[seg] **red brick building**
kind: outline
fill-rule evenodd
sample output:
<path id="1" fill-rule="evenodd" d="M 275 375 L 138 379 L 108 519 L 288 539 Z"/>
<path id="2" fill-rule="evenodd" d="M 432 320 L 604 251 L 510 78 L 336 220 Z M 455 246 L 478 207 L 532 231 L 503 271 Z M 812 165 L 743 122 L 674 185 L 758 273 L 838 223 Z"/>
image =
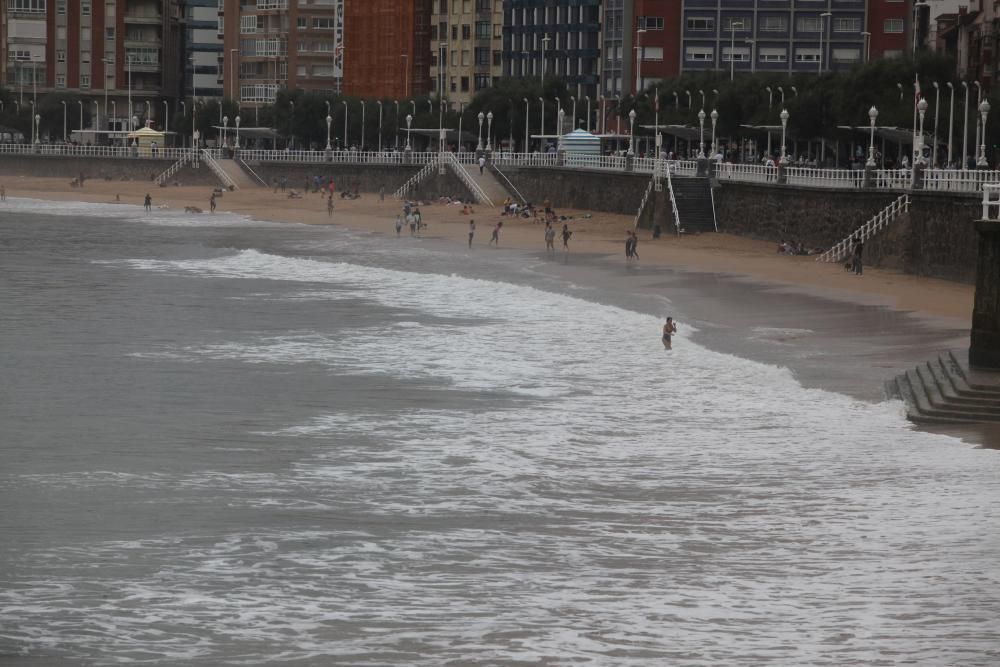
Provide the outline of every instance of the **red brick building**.
<path id="1" fill-rule="evenodd" d="M 867 30 L 870 34 L 868 46 L 868 55 L 865 61 L 886 57 L 898 57 L 912 50 L 912 31 L 913 3 L 896 0 L 869 0 Z"/>
<path id="2" fill-rule="evenodd" d="M 639 90 L 643 90 L 654 81 L 679 76 L 681 67 L 680 56 L 680 35 L 683 0 L 634 0 L 634 17 L 632 21 L 632 40 L 635 56 L 632 60 L 631 84 L 624 88 L 635 92 L 637 81 Z"/>
<path id="3" fill-rule="evenodd" d="M 361 97 L 406 98 L 429 94 L 431 90 L 430 63 L 432 53 L 430 39 L 432 0 L 345 0 L 344 23 L 344 93 Z"/>

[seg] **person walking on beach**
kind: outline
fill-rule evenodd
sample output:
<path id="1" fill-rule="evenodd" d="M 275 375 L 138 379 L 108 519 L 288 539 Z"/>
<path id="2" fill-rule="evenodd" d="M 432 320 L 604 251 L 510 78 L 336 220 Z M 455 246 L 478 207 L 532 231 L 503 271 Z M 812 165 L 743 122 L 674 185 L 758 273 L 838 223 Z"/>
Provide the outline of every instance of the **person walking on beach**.
<path id="1" fill-rule="evenodd" d="M 631 239 L 631 258 L 634 260 L 638 260 L 639 258 L 637 251 L 638 237 L 637 232 L 633 231 L 630 233 Z"/>
<path id="2" fill-rule="evenodd" d="M 409 227 L 411 232 L 411 236 L 415 236 L 417 231 L 416 217 L 412 212 L 408 212 L 406 216 L 406 221 Z"/>
<path id="3" fill-rule="evenodd" d="M 568 229 L 568 225 L 564 224 L 561 234 L 563 245 L 564 253 L 568 253 L 569 247 L 568 242 L 573 233 Z"/>
<path id="4" fill-rule="evenodd" d="M 862 275 L 863 273 L 862 257 L 863 251 L 863 242 L 860 240 L 856 240 L 853 247 L 852 264 L 852 270 L 857 275 Z"/>
<path id="5" fill-rule="evenodd" d="M 483 175 L 484 173 L 484 169 L 486 162 L 486 160 L 484 156 L 480 156 L 478 163 L 480 171 L 480 174 Z"/>
<path id="6" fill-rule="evenodd" d="M 471 249 L 474 236 L 475 232 L 475 223 L 474 219 L 470 219 L 468 235 L 468 247 Z"/>
<path id="7" fill-rule="evenodd" d="M 402 228 L 403 228 L 404 224 L 401 214 L 397 214 L 395 225 L 395 229 L 397 237 L 400 237 Z"/>
<path id="8" fill-rule="evenodd" d="M 546 250 L 547 254 L 551 256 L 555 254 L 554 245 L 554 241 L 556 234 L 555 230 L 550 222 L 545 222 L 545 228 L 544 235 Z"/>
<path id="9" fill-rule="evenodd" d="M 147 213 L 151 211 L 152 200 L 150 194 L 146 193 L 144 201 L 144 208 Z"/>
<path id="10" fill-rule="evenodd" d="M 331 192 L 327 199 L 327 207 L 328 217 L 332 217 L 332 214 L 334 209 L 334 205 L 333 196 Z"/>
<path id="11" fill-rule="evenodd" d="M 380 185 L 379 192 L 379 200 L 380 202 L 384 202 L 385 196 L 385 187 L 384 185 Z"/>
<path id="12" fill-rule="evenodd" d="M 217 206 L 215 193 L 213 192 L 210 198 L 210 212 L 214 214 L 215 211 Z"/>
<path id="13" fill-rule="evenodd" d="M 499 242 L 499 238 L 503 223 L 501 221 L 497 223 L 492 232 L 491 238 L 488 245 L 493 245 L 495 244 L 498 248 Z"/>
<path id="14" fill-rule="evenodd" d="M 666 322 L 663 327 L 662 338 L 663 345 L 666 350 L 672 350 L 672 335 L 677 332 L 677 328 L 671 317 L 667 317 Z"/>
<path id="15" fill-rule="evenodd" d="M 627 231 L 627 237 L 625 243 L 625 252 L 626 260 L 628 261 L 632 259 L 633 238 L 631 231 Z"/>

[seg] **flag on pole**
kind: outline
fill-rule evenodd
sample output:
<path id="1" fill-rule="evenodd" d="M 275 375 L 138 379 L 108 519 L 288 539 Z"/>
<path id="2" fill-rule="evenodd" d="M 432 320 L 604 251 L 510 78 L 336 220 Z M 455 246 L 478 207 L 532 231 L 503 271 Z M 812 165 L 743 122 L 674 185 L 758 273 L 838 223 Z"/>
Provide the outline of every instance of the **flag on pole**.
<path id="1" fill-rule="evenodd" d="M 655 101 L 654 103 L 655 107 L 654 107 L 656 112 L 658 113 L 660 109 L 660 101 L 658 89 L 657 87 L 655 90 Z"/>
<path id="2" fill-rule="evenodd" d="M 918 75 L 915 74 L 915 81 L 914 85 L 915 89 L 915 93 L 914 102 L 915 106 L 918 104 L 922 96 L 921 93 L 921 89 Z"/>

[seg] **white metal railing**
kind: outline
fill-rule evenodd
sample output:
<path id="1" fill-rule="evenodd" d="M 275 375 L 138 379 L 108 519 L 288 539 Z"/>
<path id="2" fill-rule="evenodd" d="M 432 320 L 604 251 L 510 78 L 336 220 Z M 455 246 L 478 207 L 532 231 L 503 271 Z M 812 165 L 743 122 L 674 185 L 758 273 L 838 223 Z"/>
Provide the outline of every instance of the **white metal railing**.
<path id="1" fill-rule="evenodd" d="M 162 159 L 177 160 L 191 150 L 182 148 L 165 148 L 157 147 L 155 151 L 146 146 L 139 147 L 121 146 L 84 146 L 68 144 L 0 144 L 0 154 L 29 155 L 37 155 L 55 157 L 127 158 Z"/>
<path id="2" fill-rule="evenodd" d="M 638 228 L 642 214 L 652 191 L 654 187 L 654 180 L 650 179 L 644 192 L 644 194 L 640 202 L 633 224 L 633 228 Z"/>
<path id="3" fill-rule="evenodd" d="M 239 190 L 238 186 L 225 170 L 221 167 L 208 150 L 202 150 L 201 155 L 202 159 L 223 183 L 227 189 L 234 190 Z"/>
<path id="4" fill-rule="evenodd" d="M 841 169 L 823 169 L 803 167 L 787 167 L 785 170 L 786 184 L 811 187 L 854 189 L 862 187 L 864 183 L 864 172 L 859 170 Z"/>
<path id="5" fill-rule="evenodd" d="M 268 183 L 260 176 L 243 160 L 241 155 L 237 152 L 233 159 L 236 164 L 245 172 L 248 173 L 260 186 L 268 187 Z"/>
<path id="6" fill-rule="evenodd" d="M 675 223 L 675 229 L 679 237 L 682 232 L 681 223 L 674 190 L 672 185 L 671 170 L 669 167 L 666 171 L 666 180 L 668 187 L 668 192 Z M 713 202 L 713 215 L 714 213 L 714 200 Z"/>
<path id="7" fill-rule="evenodd" d="M 985 184 L 982 189 L 983 193 L 982 202 L 982 220 L 1000 220 L 1000 183 Z"/>
<path id="8" fill-rule="evenodd" d="M 520 200 L 522 204 L 527 204 L 527 200 L 505 174 L 498 167 L 495 162 L 490 162 L 489 166 L 492 172 L 493 172 L 500 176 L 506 184 L 507 189 L 515 195 Z"/>
<path id="9" fill-rule="evenodd" d="M 762 183 L 777 183 L 778 171 L 776 167 L 759 164 L 744 164 L 722 163 L 715 162 L 713 168 L 715 177 L 721 181 L 728 181 Z"/>
<path id="10" fill-rule="evenodd" d="M 815 261 L 836 262 L 843 258 L 851 249 L 855 242 L 863 242 L 885 227 L 898 215 L 908 211 L 910 201 L 908 194 L 903 194 L 892 202 L 846 238 L 836 244 L 816 259 Z"/>
<path id="11" fill-rule="evenodd" d="M 484 204 L 492 208 L 494 205 L 492 201 L 485 192 L 468 172 L 455 156 L 455 154 L 449 152 L 442 154 L 443 159 L 452 169 L 469 189 L 478 203 Z"/>
<path id="12" fill-rule="evenodd" d="M 912 184 L 912 173 L 907 169 L 881 169 L 875 171 L 875 178 L 874 187 L 877 189 L 901 190 L 910 188 Z"/>
<path id="13" fill-rule="evenodd" d="M 394 197 L 401 198 L 405 196 L 419 184 L 425 178 L 432 173 L 437 163 L 432 160 L 424 165 L 416 174 L 409 179 L 394 193 Z"/>
<path id="14" fill-rule="evenodd" d="M 564 166 L 571 167 L 589 169 L 617 171 L 625 171 L 626 158 L 621 156 L 589 155 L 578 155 L 566 154 L 564 161 Z"/>
<path id="15" fill-rule="evenodd" d="M 1000 183 L 1000 171 L 992 170 L 964 170 L 926 169 L 923 174 L 923 189 L 933 191 L 958 192 L 976 192 L 986 184 L 993 184 Z"/>
<path id="16" fill-rule="evenodd" d="M 154 181 L 157 185 L 161 185 L 171 176 L 176 173 L 192 159 L 193 155 L 191 151 L 185 151 L 185 153 L 167 169 L 155 178 Z"/>

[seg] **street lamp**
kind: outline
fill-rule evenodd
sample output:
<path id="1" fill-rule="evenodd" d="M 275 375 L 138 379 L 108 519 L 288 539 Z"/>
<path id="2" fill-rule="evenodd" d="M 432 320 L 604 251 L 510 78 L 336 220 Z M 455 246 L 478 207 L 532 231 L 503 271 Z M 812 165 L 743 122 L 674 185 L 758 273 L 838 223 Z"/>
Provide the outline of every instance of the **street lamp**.
<path id="1" fill-rule="evenodd" d="M 948 145 L 947 162 L 946 167 L 950 167 L 953 157 L 952 151 L 953 135 L 953 122 L 954 100 L 954 85 L 950 82 L 946 83 L 950 91 L 949 122 Z"/>
<path id="2" fill-rule="evenodd" d="M 365 122 L 366 118 L 365 111 L 365 100 L 360 100 L 362 114 L 361 117 L 362 121 L 361 126 L 361 134 L 359 150 L 360 152 L 364 152 L 365 142 Z"/>
<path id="3" fill-rule="evenodd" d="M 630 137 L 628 153 L 629 157 L 634 156 L 634 124 L 636 116 L 636 112 L 633 108 L 629 113 L 630 129 Z"/>
<path id="4" fill-rule="evenodd" d="M 870 121 L 870 142 L 868 159 L 865 166 L 869 168 L 876 168 L 874 141 L 874 136 L 876 120 L 878 116 L 878 109 L 873 105 L 869 110 L 868 114 Z"/>
<path id="5" fill-rule="evenodd" d="M 330 135 L 331 137 L 331 130 L 332 116 L 328 114 L 326 117 L 327 134 L 327 138 L 325 150 L 330 152 L 332 149 Z"/>
<path id="6" fill-rule="evenodd" d="M 918 139 L 915 143 L 914 150 L 914 159 L 913 166 L 915 167 L 918 160 L 923 162 L 923 154 L 924 138 L 923 127 L 926 111 L 928 106 L 926 98 L 922 97 L 917 105 L 917 109 L 919 117 Z"/>
<path id="7" fill-rule="evenodd" d="M 688 109 L 691 110 L 692 108 L 692 95 L 690 90 L 685 90 L 688 100 Z"/>
<path id="8" fill-rule="evenodd" d="M 483 123 L 485 116 L 483 112 L 479 112 L 478 117 L 478 134 L 477 151 L 482 151 L 484 148 L 482 138 L 482 129 Z"/>
<path id="9" fill-rule="evenodd" d="M 557 113 L 557 120 L 559 128 L 562 128 L 564 124 L 564 111 L 561 107 Z M 563 151 L 563 135 L 561 129 L 557 134 L 557 151 Z"/>
<path id="10" fill-rule="evenodd" d="M 823 64 L 825 52 L 824 47 L 824 40 L 826 37 L 828 23 L 829 23 L 828 19 L 833 16 L 831 12 L 824 12 L 820 14 L 821 22 L 820 48 L 819 61 L 819 74 L 823 74 Z"/>
<path id="11" fill-rule="evenodd" d="M 528 98 L 524 97 L 523 100 L 525 104 L 525 140 L 523 148 L 523 153 L 528 153 L 529 149 L 530 133 L 529 134 L 530 116 L 530 106 Z"/>
<path id="12" fill-rule="evenodd" d="M 587 105 L 587 114 L 586 129 L 589 134 L 591 127 L 591 100 L 588 94 L 585 97 Z"/>
<path id="13" fill-rule="evenodd" d="M 641 65 L 644 55 L 644 50 L 642 42 L 642 38 L 646 31 L 645 27 L 636 29 L 637 46 L 635 47 L 636 53 L 636 77 L 635 94 L 637 95 L 643 90 L 641 74 Z"/>
<path id="14" fill-rule="evenodd" d="M 712 158 L 714 159 L 718 151 L 716 140 L 716 127 L 719 114 L 714 108 L 710 115 L 712 126 Z"/>
<path id="15" fill-rule="evenodd" d="M 789 117 L 789 112 L 784 108 L 779 115 L 782 126 L 782 139 L 780 165 L 787 164 L 786 141 L 786 134 L 787 124 Z"/>
<path id="16" fill-rule="evenodd" d="M 735 33 L 737 29 L 743 30 L 744 26 L 744 23 L 742 19 L 738 21 L 731 19 L 730 20 L 731 45 L 729 54 L 730 64 L 730 81 L 734 81 L 735 61 Z"/>
<path id="17" fill-rule="evenodd" d="M 932 145 L 931 166 L 935 168 L 937 160 L 937 134 L 939 115 L 939 107 L 940 89 L 938 84 L 935 80 L 932 84 L 935 90 L 935 108 L 934 127 L 932 137 Z"/>
<path id="18" fill-rule="evenodd" d="M 793 85 L 789 87 L 793 92 L 795 97 L 797 98 L 798 92 L 796 86 Z"/>
<path id="19" fill-rule="evenodd" d="M 980 156 L 976 166 L 984 168 L 989 166 L 986 155 L 986 125 L 987 117 L 991 107 L 987 100 L 983 100 L 979 106 L 979 110 L 982 121 L 982 142 L 980 148 Z"/>
<path id="20" fill-rule="evenodd" d="M 229 119 L 227 115 L 222 118 L 223 123 L 221 144 L 225 147 L 226 141 L 226 135 L 228 124 Z"/>
<path id="21" fill-rule="evenodd" d="M 698 93 L 699 92 L 701 96 L 701 107 L 700 107 L 703 111 L 705 104 L 705 95 L 704 90 L 699 89 Z"/>
<path id="22" fill-rule="evenodd" d="M 770 86 L 766 86 L 765 89 L 767 91 L 769 100 L 769 110 L 771 109 L 773 101 L 773 92 Z"/>
<path id="23" fill-rule="evenodd" d="M 542 80 L 547 74 L 547 66 L 546 53 L 548 44 L 551 40 L 547 33 L 541 40 L 542 44 L 541 67 Z"/>
<path id="24" fill-rule="evenodd" d="M 378 135 L 378 151 L 380 155 L 382 151 L 382 135 L 383 113 L 383 103 L 380 99 L 377 102 L 379 108 Z"/>
<path id="25" fill-rule="evenodd" d="M 346 151 L 349 149 L 348 136 L 348 104 L 346 100 L 341 100 L 344 107 L 344 139 L 343 150 Z"/>
<path id="26" fill-rule="evenodd" d="M 539 97 L 538 99 L 540 103 L 540 124 L 539 128 L 540 136 L 544 135 L 544 106 L 545 102 L 543 97 Z M 540 152 L 545 152 L 541 149 L 544 147 L 544 139 L 540 138 Z"/>
<path id="27" fill-rule="evenodd" d="M 982 103 L 982 87 L 980 82 L 977 80 L 972 82 L 977 89 L 977 98 L 976 109 Z M 978 116 L 976 116 L 976 132 L 975 136 L 974 149 L 978 151 L 977 147 L 980 142 L 980 120 Z M 978 159 L 977 164 L 978 166 Z"/>
<path id="28" fill-rule="evenodd" d="M 235 137 L 234 149 L 240 149 L 239 138 L 239 129 L 241 121 L 241 117 L 238 115 L 234 118 L 236 130 Z"/>
<path id="29" fill-rule="evenodd" d="M 68 119 L 67 106 L 66 101 L 61 101 L 63 108 L 64 112 L 63 135 L 63 141 L 66 142 L 68 135 L 67 131 Z"/>
<path id="30" fill-rule="evenodd" d="M 411 125 L 413 116 L 409 114 L 406 116 L 407 130 L 407 139 L 405 149 L 405 151 L 410 152 L 411 150 L 410 137 Z"/>
<path id="31" fill-rule="evenodd" d="M 781 95 L 781 107 L 784 108 L 785 102 L 785 93 L 782 86 L 776 86 L 777 89 Z"/>
<path id="32" fill-rule="evenodd" d="M 487 138 L 486 151 L 491 153 L 492 149 L 491 140 L 492 125 L 493 115 L 492 111 L 487 113 L 488 128 L 487 133 Z"/>
<path id="33" fill-rule="evenodd" d="M 967 130 L 968 122 L 969 87 L 967 82 L 963 81 L 961 84 L 965 90 L 965 94 L 963 110 L 964 114 L 962 160 L 960 167 L 963 170 L 967 168 L 967 146 L 968 134 Z"/>
<path id="34" fill-rule="evenodd" d="M 572 130 L 576 129 L 577 116 L 576 115 L 576 100 L 575 96 L 571 96 L 572 106 L 572 118 L 573 124 Z"/>
<path id="35" fill-rule="evenodd" d="M 35 139 L 34 143 L 39 145 L 40 141 L 39 134 L 40 136 L 40 122 L 41 118 L 39 114 L 34 115 L 35 127 Z"/>
<path id="36" fill-rule="evenodd" d="M 168 119 L 169 113 L 169 103 L 165 100 L 163 101 L 164 109 L 164 133 L 166 136 L 169 132 L 169 128 L 168 124 L 169 118 Z"/>
<path id="37" fill-rule="evenodd" d="M 870 52 L 869 54 L 871 32 L 863 31 L 861 34 L 864 40 L 864 61 L 865 63 L 869 62 L 870 58 Z"/>
<path id="38" fill-rule="evenodd" d="M 698 159 L 705 159 L 704 148 L 704 123 L 706 116 L 703 108 L 698 112 L 697 116 L 699 120 L 700 128 L 700 147 L 698 155 Z"/>
<path id="39" fill-rule="evenodd" d="M 399 125 L 399 101 L 394 99 L 395 111 L 394 117 L 395 125 L 394 148 L 398 151 Z"/>
<path id="40" fill-rule="evenodd" d="M 80 123 L 79 127 L 81 134 L 83 129 L 84 109 L 84 104 L 82 100 L 77 100 L 80 107 Z M 2 104 L 0 104 L 0 110 L 2 110 Z M 82 139 L 82 134 L 81 135 L 81 141 Z"/>

